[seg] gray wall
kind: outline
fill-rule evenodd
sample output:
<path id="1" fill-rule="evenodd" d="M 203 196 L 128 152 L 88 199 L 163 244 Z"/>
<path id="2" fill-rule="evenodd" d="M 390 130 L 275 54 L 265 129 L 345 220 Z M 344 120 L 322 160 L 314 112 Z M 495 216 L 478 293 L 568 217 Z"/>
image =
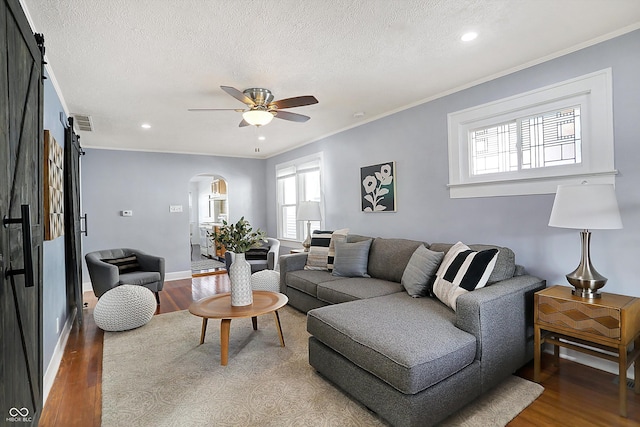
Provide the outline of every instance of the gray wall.
<path id="1" fill-rule="evenodd" d="M 547 227 L 554 194 L 546 195 L 461 199 L 450 199 L 448 189 L 447 114 L 459 110 L 516 94 L 609 67 L 613 68 L 615 153 L 616 167 L 621 172 L 616 180 L 616 190 L 624 226 L 624 230 L 594 230 L 592 237 L 592 261 L 599 272 L 609 278 L 606 291 L 640 296 L 640 289 L 637 285 L 635 264 L 640 255 L 640 195 L 637 189 L 640 182 L 640 111 L 639 106 L 640 30 L 447 96 L 335 135 L 267 160 L 266 165 L 268 233 L 276 235 L 276 217 L 275 164 L 320 151 L 324 153 L 325 224 L 328 229 L 348 227 L 354 233 L 385 237 L 402 237 L 434 242 L 490 243 L 512 247 L 519 263 L 525 265 L 530 272 L 548 280 L 549 284 L 567 284 L 564 276 L 578 265 L 580 254 L 579 231 Z M 360 167 L 389 161 L 396 161 L 397 213 L 361 213 L 360 208 Z"/>
<path id="2" fill-rule="evenodd" d="M 66 302 L 64 235 L 53 240 L 44 242 L 43 247 L 43 333 L 43 367 L 45 373 L 51 360 L 59 337 L 65 323 L 70 314 Z M 66 123 L 66 118 L 61 104 L 50 79 L 45 79 L 44 84 L 44 129 L 50 130 L 53 136 L 60 146 L 64 146 L 64 127 L 60 117 L 61 113 Z M 57 331 L 56 321 L 59 327 Z"/>
<path id="3" fill-rule="evenodd" d="M 172 273 L 190 271 L 189 213 L 188 206 L 189 180 L 199 174 L 214 174 L 224 178 L 228 183 L 230 220 L 234 221 L 243 216 L 255 227 L 266 229 L 266 217 L 265 213 L 266 197 L 264 189 L 265 162 L 261 160 L 208 156 L 109 150 L 86 149 L 87 154 L 82 158 L 82 195 L 83 209 L 88 215 L 88 235 L 83 242 L 83 253 L 109 248 L 130 247 L 165 257 L 166 261 L 166 273 Z M 169 213 L 170 205 L 182 205 L 183 213 Z M 133 210 L 133 217 L 124 217 L 119 214 L 123 210 Z M 84 263 L 84 282 L 89 280 Z"/>

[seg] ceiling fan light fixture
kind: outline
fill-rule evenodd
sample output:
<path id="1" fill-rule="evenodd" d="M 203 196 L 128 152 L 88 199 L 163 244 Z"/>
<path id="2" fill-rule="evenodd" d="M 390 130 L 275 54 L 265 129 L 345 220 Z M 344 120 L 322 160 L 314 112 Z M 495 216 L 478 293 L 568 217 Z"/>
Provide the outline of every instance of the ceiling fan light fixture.
<path id="1" fill-rule="evenodd" d="M 262 126 L 267 124 L 271 122 L 274 116 L 273 114 L 267 111 L 263 110 L 253 109 L 255 110 L 250 110 L 243 113 L 243 119 L 251 125 L 258 126 Z"/>

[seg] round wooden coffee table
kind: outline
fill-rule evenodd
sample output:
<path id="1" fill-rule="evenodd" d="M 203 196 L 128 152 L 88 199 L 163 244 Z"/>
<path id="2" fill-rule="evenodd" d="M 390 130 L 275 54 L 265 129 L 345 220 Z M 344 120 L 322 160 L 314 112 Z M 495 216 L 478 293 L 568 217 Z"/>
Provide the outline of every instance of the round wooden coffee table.
<path id="1" fill-rule="evenodd" d="M 227 365 L 228 361 L 229 339 L 230 324 L 232 319 L 252 317 L 253 330 L 257 330 L 257 316 L 270 313 L 274 314 L 275 322 L 282 348 L 285 346 L 284 340 L 277 310 L 287 304 L 288 300 L 286 295 L 279 293 L 267 291 L 253 291 L 253 304 L 245 306 L 231 306 L 231 300 L 230 293 L 220 294 L 198 300 L 192 303 L 189 308 L 189 313 L 203 318 L 201 334 L 200 345 L 204 343 L 208 319 L 221 319 L 221 332 L 220 336 L 221 350 L 221 365 Z"/>

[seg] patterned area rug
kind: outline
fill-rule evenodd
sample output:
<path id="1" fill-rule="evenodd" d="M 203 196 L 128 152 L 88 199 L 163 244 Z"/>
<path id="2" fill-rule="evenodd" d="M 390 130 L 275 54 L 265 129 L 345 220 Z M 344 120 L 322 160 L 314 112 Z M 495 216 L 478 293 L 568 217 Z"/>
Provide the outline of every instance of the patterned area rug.
<path id="1" fill-rule="evenodd" d="M 220 268 L 225 268 L 225 264 L 217 260 L 209 259 L 202 259 L 204 260 L 192 261 L 191 264 L 191 268 L 192 272 L 215 269 Z"/>
<path id="2" fill-rule="evenodd" d="M 102 426 L 275 426 L 386 426 L 385 422 L 322 378 L 308 363 L 306 316 L 287 306 L 279 311 L 286 347 L 280 345 L 272 314 L 258 317 L 258 331 L 253 331 L 250 318 L 231 321 L 229 360 L 227 367 L 220 366 L 219 321 L 210 320 L 204 345 L 198 345 L 202 320 L 186 311 L 157 315 L 144 327 L 125 332 L 105 332 L 104 343 L 102 394 Z M 539 396 L 544 389 L 539 385 L 514 376 L 445 422 L 446 426 L 504 426 Z"/>

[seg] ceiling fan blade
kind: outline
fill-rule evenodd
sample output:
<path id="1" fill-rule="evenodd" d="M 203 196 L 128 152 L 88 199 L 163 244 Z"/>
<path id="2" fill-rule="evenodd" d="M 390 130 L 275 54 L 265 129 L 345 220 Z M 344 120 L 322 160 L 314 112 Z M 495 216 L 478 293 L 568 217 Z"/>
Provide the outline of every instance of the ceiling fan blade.
<path id="1" fill-rule="evenodd" d="M 243 119 L 239 124 L 239 127 L 243 127 L 250 126 L 250 122 L 249 124 L 246 120 Z"/>
<path id="2" fill-rule="evenodd" d="M 277 100 L 268 105 L 270 108 L 274 107 L 277 109 L 282 109 L 310 105 L 318 103 L 318 100 L 313 96 L 299 96 L 297 97 L 287 98 L 285 99 Z"/>
<path id="3" fill-rule="evenodd" d="M 300 114 L 282 111 L 277 111 L 274 117 L 276 118 L 297 122 L 305 122 L 309 120 L 311 118 L 308 116 L 302 115 Z"/>
<path id="4" fill-rule="evenodd" d="M 246 111 L 243 109 L 233 109 L 213 108 L 189 108 L 188 111 L 232 111 L 241 112 Z"/>
<path id="5" fill-rule="evenodd" d="M 223 90 L 227 93 L 233 97 L 246 104 L 250 106 L 254 106 L 255 105 L 254 101 L 247 97 L 244 93 L 233 87 L 227 86 L 220 86 L 222 90 Z"/>

